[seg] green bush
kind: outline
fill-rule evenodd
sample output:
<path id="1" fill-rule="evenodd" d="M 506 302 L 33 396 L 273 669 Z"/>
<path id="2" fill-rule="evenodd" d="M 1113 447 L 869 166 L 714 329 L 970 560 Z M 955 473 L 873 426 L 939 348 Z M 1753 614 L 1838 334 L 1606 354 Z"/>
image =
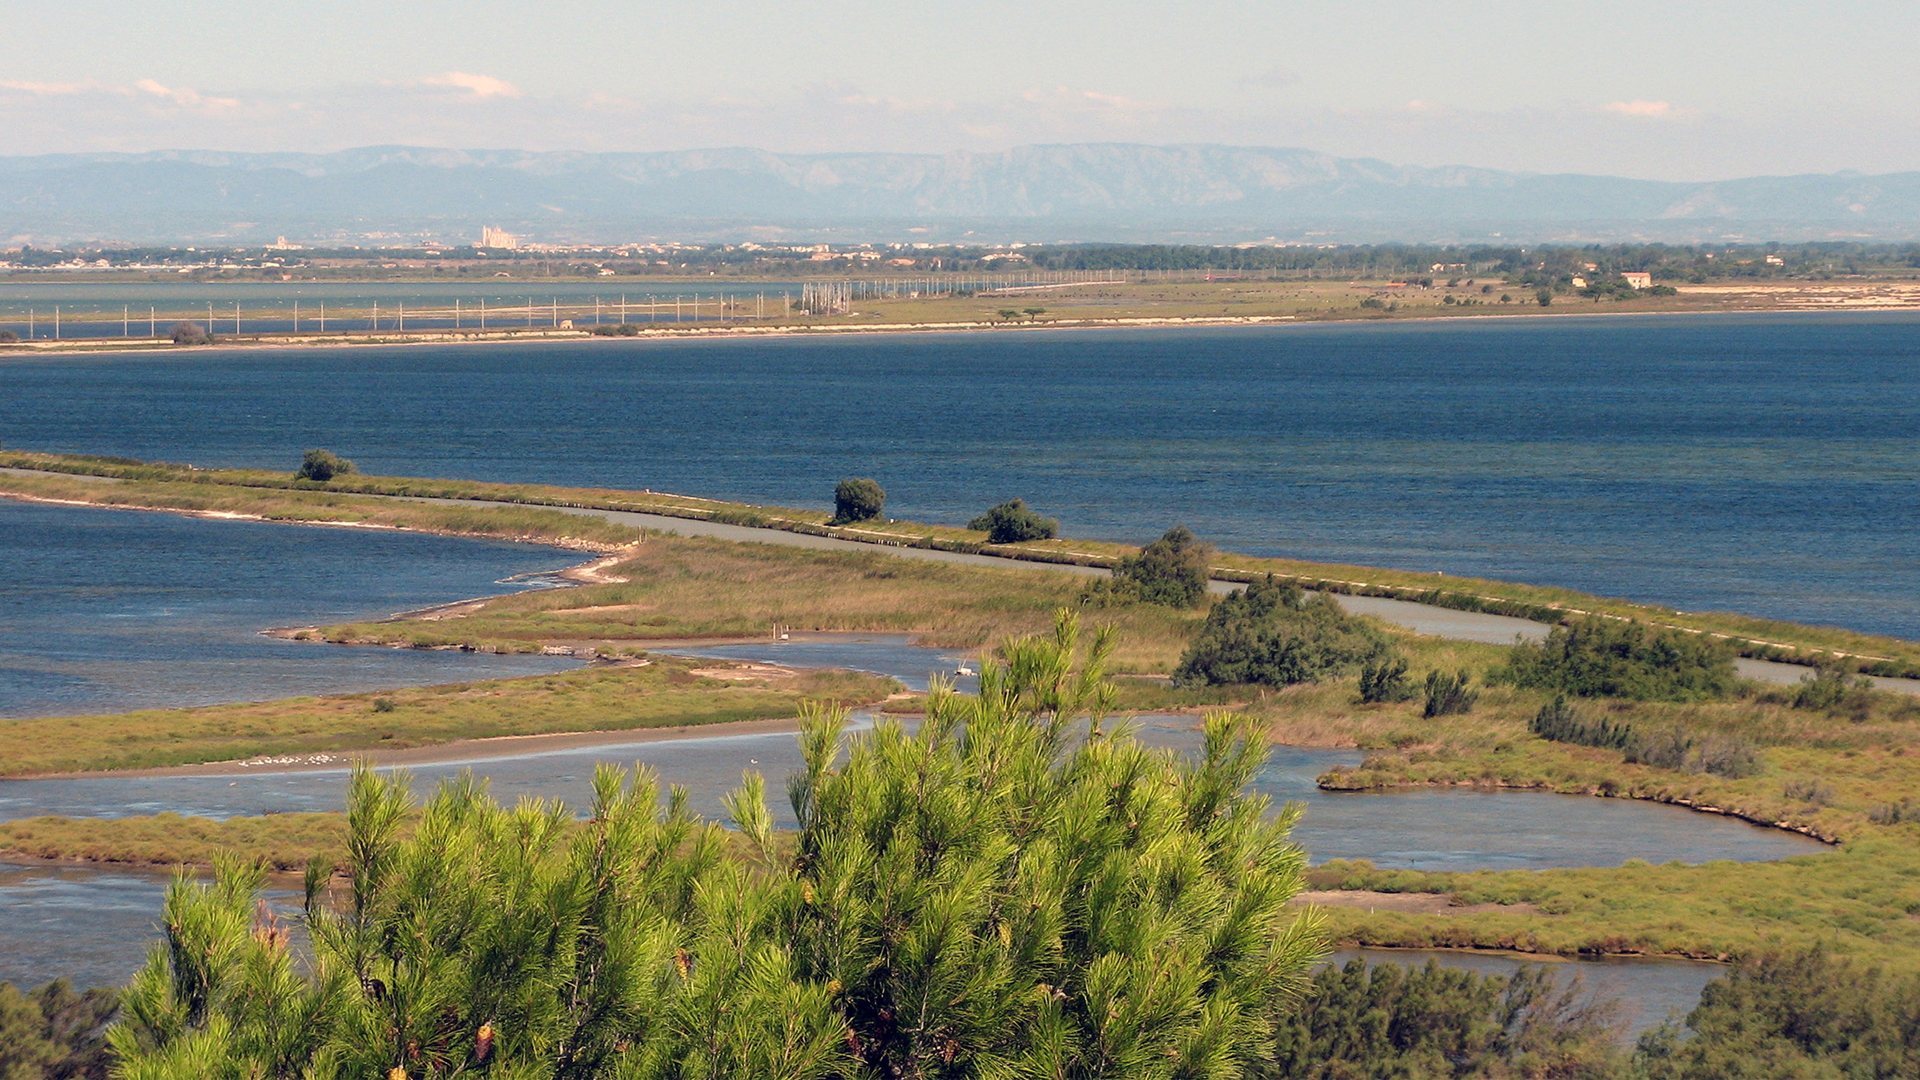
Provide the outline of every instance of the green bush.
<path id="1" fill-rule="evenodd" d="M 1176 525 L 1135 555 L 1121 558 L 1114 568 L 1112 581 L 1096 583 L 1082 600 L 1099 605 L 1142 602 L 1181 608 L 1197 607 L 1204 600 L 1210 574 L 1207 563 L 1214 549 L 1200 541 L 1184 526 Z"/>
<path id="2" fill-rule="evenodd" d="M 93 989 L 77 995 L 66 981 L 56 981 L 26 993 L 0 981 L 0 1079 L 25 1080 L 32 1078 L 106 1078 L 111 1060 L 106 1039 L 107 1025 L 119 1008 L 119 994 L 113 990 Z"/>
<path id="3" fill-rule="evenodd" d="M 592 327 L 589 332 L 597 336 L 614 336 L 631 337 L 638 336 L 643 329 L 642 325 L 631 323 L 621 323 L 619 324 L 604 324 Z"/>
<path id="4" fill-rule="evenodd" d="M 1611 696 L 1645 700 L 1691 701 L 1725 697 L 1736 682 L 1731 648 L 1704 635 L 1671 630 L 1651 630 L 1640 623 L 1589 617 L 1576 623 L 1554 627 L 1544 643 L 1516 643 L 1499 678 L 1518 686 L 1546 689 L 1581 697 Z"/>
<path id="5" fill-rule="evenodd" d="M 1444 1077 L 1453 1080 L 1504 1080 L 1511 1077 L 1599 1078 L 1619 1075 L 1625 1054 L 1614 1046 L 1613 1001 L 1590 1002 L 1577 976 L 1559 989 L 1545 966 L 1523 966 L 1512 977 L 1486 976 L 1433 963 L 1418 967 L 1354 960 L 1341 967 L 1329 966 L 1316 973 L 1301 1004 L 1282 1018 L 1272 1065 L 1256 1075 L 1276 1080 L 1409 1080 Z"/>
<path id="6" fill-rule="evenodd" d="M 1817 805 L 1828 805 L 1836 793 L 1830 784 L 1816 780 L 1795 779 L 1786 781 L 1782 787 L 1782 796 L 1788 800 L 1799 801 Z"/>
<path id="7" fill-rule="evenodd" d="M 844 711 L 805 714 L 799 739 L 804 767 L 786 784 L 799 829 L 776 835 L 757 772 L 727 802 L 736 832 L 696 820 L 682 791 L 663 808 L 655 782 L 601 766 L 586 819 L 555 803 L 497 804 L 469 776 L 444 784 L 416 819 L 404 782 L 358 768 L 350 783 L 346 874 L 330 900 L 327 867 L 309 869 L 306 911 L 313 959 L 298 964 L 286 932 L 259 901 L 264 874 L 223 859 L 210 886 L 181 874 L 168 893 L 161 942 L 125 993 L 127 1019 L 110 1033 L 127 1080 L 252 1076 L 334 1078 L 475 1075 L 584 1078 L 1107 1077 L 1244 1077 L 1273 1057 L 1275 1023 L 1293 1004 L 1324 944 L 1315 919 L 1289 903 L 1303 885 L 1306 855 L 1287 840 L 1299 812 L 1244 793 L 1267 756 L 1262 729 L 1246 717 L 1208 716 L 1200 754 L 1177 756 L 1100 727 L 1113 696 L 1101 673 L 1114 643 L 1105 632 L 1086 650 L 1075 621 L 1063 614 L 1052 637 L 1006 643 L 1004 664 L 983 665 L 978 698 L 935 685 L 917 732 L 888 721 L 849 738 Z"/>
<path id="8" fill-rule="evenodd" d="M 1329 594 L 1322 593 L 1307 601 L 1298 586 L 1278 583 L 1269 577 L 1222 598 L 1209 613 L 1201 632 L 1173 674 L 1175 686 L 1238 684 L 1289 685 L 1344 675 L 1370 660 L 1384 660 L 1387 644 L 1371 625 L 1344 612 Z"/>
<path id="9" fill-rule="evenodd" d="M 1920 1077 L 1920 977 L 1887 971 L 1818 950 L 1768 954 L 1744 960 L 1729 976 L 1706 984 L 1699 1003 L 1682 1025 L 1671 1023 L 1642 1036 L 1635 1057 L 1636 1074 L 1649 1080 L 1755 1080 Z"/>
<path id="10" fill-rule="evenodd" d="M 188 322 L 179 322 L 170 329 L 170 340 L 177 345 L 203 345 L 213 343 L 214 338 L 206 328 L 196 323 Z"/>
<path id="11" fill-rule="evenodd" d="M 1359 681 L 1361 703 L 1397 702 L 1409 700 L 1418 693 L 1407 681 L 1408 662 L 1405 658 L 1382 654 L 1363 663 Z"/>
<path id="12" fill-rule="evenodd" d="M 1557 695 L 1554 701 L 1541 708 L 1529 726 L 1532 733 L 1548 740 L 1605 749 L 1626 750 L 1633 738 L 1633 730 L 1629 725 L 1612 723 L 1604 719 L 1586 720 L 1579 717 L 1564 695 Z"/>
<path id="13" fill-rule="evenodd" d="M 1849 670 L 1839 661 L 1819 665 L 1811 675 L 1802 679 L 1797 688 L 1792 703 L 1797 708 L 1813 710 L 1834 711 L 1849 707 L 1865 706 L 1873 685 L 1870 680 Z"/>
<path id="14" fill-rule="evenodd" d="M 1029 508 L 1023 499 L 1017 498 L 995 505 L 969 522 L 968 529 L 989 532 L 989 542 L 996 544 L 1020 543 L 1052 538 L 1057 535 L 1058 523 L 1056 519 L 1044 517 Z"/>
<path id="15" fill-rule="evenodd" d="M 1920 803 L 1916 803 L 1912 798 L 1904 798 L 1900 802 L 1878 805 L 1869 810 L 1869 819 L 1872 823 L 1882 825 L 1895 825 L 1920 821 Z"/>
<path id="16" fill-rule="evenodd" d="M 869 478 L 851 478 L 840 481 L 835 490 L 835 514 L 828 524 L 837 526 L 880 518 L 886 497 L 884 491 L 877 482 Z"/>
<path id="17" fill-rule="evenodd" d="M 1478 697 L 1478 690 L 1469 689 L 1471 677 L 1469 672 L 1462 670 L 1450 676 L 1437 670 L 1428 673 L 1425 685 L 1425 703 L 1422 717 L 1433 718 L 1470 712 Z"/>
<path id="18" fill-rule="evenodd" d="M 342 458 L 324 449 L 315 448 L 307 451 L 304 456 L 302 464 L 295 477 L 296 479 L 326 482 L 337 476 L 354 473 L 357 469 L 352 461 Z"/>
<path id="19" fill-rule="evenodd" d="M 1701 740 L 1678 725 L 1647 732 L 1635 730 L 1630 732 L 1623 755 L 1625 761 L 1674 771 L 1703 772 L 1738 780 L 1764 772 L 1764 761 L 1759 747 L 1747 740 L 1731 735 L 1711 735 Z"/>

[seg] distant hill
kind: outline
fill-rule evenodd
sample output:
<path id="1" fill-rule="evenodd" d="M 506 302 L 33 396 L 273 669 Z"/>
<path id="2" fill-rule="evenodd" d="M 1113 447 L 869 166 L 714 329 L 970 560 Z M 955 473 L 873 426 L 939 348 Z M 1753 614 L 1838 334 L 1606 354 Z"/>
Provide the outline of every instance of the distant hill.
<path id="1" fill-rule="evenodd" d="M 1920 236 L 1920 173 L 1759 177 L 1708 183 L 1669 183 L 1600 176 L 1527 174 L 1463 167 L 1421 168 L 1291 149 L 1198 145 L 1032 145 L 990 154 L 781 154 L 749 149 L 632 153 L 547 153 L 374 146 L 328 154 L 177 152 L 0 157 L 0 240 L 52 243 L 99 240 L 129 243 L 303 241 L 470 240 L 485 223 L 551 242 L 675 239 L 1006 241 L 1420 241 L 1913 239 Z"/>

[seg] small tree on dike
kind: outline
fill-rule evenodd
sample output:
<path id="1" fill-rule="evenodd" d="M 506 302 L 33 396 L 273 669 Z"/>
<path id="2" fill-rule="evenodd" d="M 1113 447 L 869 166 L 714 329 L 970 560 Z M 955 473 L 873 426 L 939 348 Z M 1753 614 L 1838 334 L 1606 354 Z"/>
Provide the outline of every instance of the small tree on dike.
<path id="1" fill-rule="evenodd" d="M 1027 506 L 1023 499 L 1016 498 L 996 505 L 969 522 L 968 528 L 989 533 L 989 542 L 996 544 L 1019 543 L 1052 538 L 1057 535 L 1058 523 L 1055 519 L 1044 517 Z"/>
<path id="2" fill-rule="evenodd" d="M 885 502 L 885 492 L 877 482 L 869 478 L 853 478 L 840 481 L 835 490 L 835 514 L 828 525 L 840 525 L 879 518 Z"/>
<path id="3" fill-rule="evenodd" d="M 317 448 L 306 451 L 302 464 L 296 475 L 295 479 L 322 482 L 328 481 L 338 476 L 356 472 L 356 467 L 352 461 L 338 456 L 324 449 Z"/>
<path id="4" fill-rule="evenodd" d="M 1200 541 L 1185 526 L 1177 525 L 1135 555 L 1121 558 L 1113 571 L 1115 588 L 1132 592 L 1142 602 L 1182 608 L 1196 607 L 1204 600 L 1209 574 L 1207 560 L 1213 549 Z"/>
<path id="5" fill-rule="evenodd" d="M 1306 856 L 1288 837 L 1300 811 L 1245 792 L 1266 759 L 1264 730 L 1245 716 L 1209 715 L 1196 753 L 1178 756 L 1102 726 L 1115 694 L 1102 675 L 1114 641 L 1104 629 L 1088 648 L 1073 617 L 1062 612 L 1052 635 L 1005 642 L 1003 663 L 983 664 L 980 696 L 966 698 L 936 680 L 916 732 L 885 718 L 863 735 L 847 731 L 845 710 L 802 707 L 801 768 L 786 784 L 798 830 L 777 835 L 757 772 L 727 802 L 735 837 L 694 816 L 682 791 L 663 807 L 653 778 L 600 766 L 587 816 L 538 799 L 503 808 L 469 776 L 444 783 L 417 818 L 405 781 L 358 768 L 350 784 L 343 884 L 322 867 L 307 874 L 312 961 L 302 965 L 261 895 L 264 873 L 222 860 L 210 885 L 181 873 L 168 892 L 163 940 L 131 983 L 112 1041 L 128 1080 L 192 1076 L 407 1077 L 468 1075 L 625 1080 L 1048 1077 L 1071 1079 L 1256 1076 L 1276 1051 L 1276 1030 L 1326 945 L 1315 912 L 1289 906 L 1303 885 Z"/>
<path id="6" fill-rule="evenodd" d="M 170 340 L 177 345 L 198 345 L 211 344 L 214 340 L 211 334 L 205 327 L 193 322 L 179 322 L 170 329 Z"/>

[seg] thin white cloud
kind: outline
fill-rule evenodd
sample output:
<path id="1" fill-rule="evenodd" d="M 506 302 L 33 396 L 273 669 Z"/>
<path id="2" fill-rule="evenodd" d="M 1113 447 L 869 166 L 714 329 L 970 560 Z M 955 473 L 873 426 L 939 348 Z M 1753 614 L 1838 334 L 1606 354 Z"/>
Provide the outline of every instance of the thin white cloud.
<path id="1" fill-rule="evenodd" d="M 1872 128 L 1869 117 L 1852 122 L 1819 109 L 1781 110 L 1762 125 L 1672 104 L 1609 109 L 1605 101 L 1480 110 L 1430 101 L 1373 108 L 1281 107 L 1264 93 L 1218 107 L 1143 100 L 1080 84 L 952 97 L 898 95 L 834 80 L 757 93 L 655 99 L 592 87 L 550 98 L 491 77 L 451 71 L 435 78 L 283 91 L 259 89 L 222 97 L 153 80 L 118 85 L 0 82 L 0 131 L 7 131 L 10 154 L 188 149 L 320 152 L 380 144 L 428 147 L 506 147 L 542 151 L 637 151 L 749 146 L 777 152 L 899 152 L 995 151 L 1018 145 L 1103 142 L 1204 143 L 1297 147 L 1400 163 L 1704 180 L 1767 172 L 1854 169 L 1876 173 L 1911 169 L 1920 156 L 1920 124 Z M 1876 147 L 1871 157 L 1850 149 L 1860 144 Z"/>
<path id="2" fill-rule="evenodd" d="M 6 90 L 38 96 L 69 96 L 86 93 L 103 89 L 97 82 L 59 83 L 7 80 L 0 80 L 0 90 Z"/>
<path id="3" fill-rule="evenodd" d="M 1674 107 L 1667 101 L 1636 100 L 1630 101 L 1615 101 L 1604 106 L 1605 111 L 1625 116 L 1639 118 L 1670 118 L 1676 114 Z"/>
<path id="4" fill-rule="evenodd" d="M 522 96 L 521 90 L 512 83 L 487 75 L 456 71 L 451 71 L 417 80 L 419 85 L 457 89 L 466 91 L 476 98 L 482 99 L 495 97 L 516 98 Z"/>
<path id="5" fill-rule="evenodd" d="M 239 107 L 240 102 L 236 98 L 204 96 L 189 88 L 170 88 L 150 78 L 134 82 L 134 88 L 148 95 L 166 100 L 185 108 L 201 108 L 222 109 Z"/>

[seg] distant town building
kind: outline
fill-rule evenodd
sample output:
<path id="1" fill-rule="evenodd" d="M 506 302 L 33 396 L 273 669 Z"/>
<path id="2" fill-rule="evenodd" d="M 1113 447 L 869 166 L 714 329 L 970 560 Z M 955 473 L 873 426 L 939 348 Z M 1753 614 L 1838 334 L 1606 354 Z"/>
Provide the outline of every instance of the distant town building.
<path id="1" fill-rule="evenodd" d="M 481 237 L 478 247 L 485 249 L 496 249 L 513 250 L 519 248 L 520 243 L 517 237 L 503 230 L 488 226 L 483 226 Z"/>
<path id="2" fill-rule="evenodd" d="M 267 250 L 277 250 L 288 251 L 301 249 L 301 245 L 294 244 L 290 244 L 284 236 L 279 236 L 274 244 L 266 245 Z"/>
<path id="3" fill-rule="evenodd" d="M 1588 283 L 1584 277 L 1575 274 L 1571 279 L 1571 287 L 1577 289 L 1583 289 L 1587 287 Z"/>
<path id="4" fill-rule="evenodd" d="M 1648 272 L 1623 272 L 1622 277 L 1629 286 L 1637 290 L 1650 289 L 1653 284 L 1652 275 Z"/>

